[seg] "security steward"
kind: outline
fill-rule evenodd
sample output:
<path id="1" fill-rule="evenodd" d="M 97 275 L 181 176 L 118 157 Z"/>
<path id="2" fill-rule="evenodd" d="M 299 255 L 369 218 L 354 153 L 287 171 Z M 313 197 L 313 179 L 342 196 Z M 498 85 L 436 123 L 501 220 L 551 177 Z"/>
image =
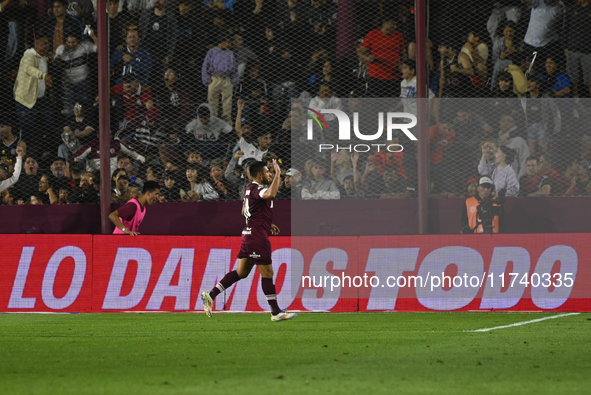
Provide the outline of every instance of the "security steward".
<path id="1" fill-rule="evenodd" d="M 476 195 L 468 198 L 465 202 L 461 217 L 462 226 L 461 233 L 467 234 L 470 233 L 500 233 L 504 224 L 503 215 L 503 208 L 496 200 L 491 197 L 493 189 L 493 181 L 488 177 L 484 176 L 479 179 Z"/>

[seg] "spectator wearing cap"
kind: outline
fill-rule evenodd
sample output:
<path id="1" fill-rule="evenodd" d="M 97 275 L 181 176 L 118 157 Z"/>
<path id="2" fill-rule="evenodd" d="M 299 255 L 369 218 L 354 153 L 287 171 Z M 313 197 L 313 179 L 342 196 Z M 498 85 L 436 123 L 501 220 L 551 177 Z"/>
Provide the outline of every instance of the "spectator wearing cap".
<path id="1" fill-rule="evenodd" d="M 478 208 L 483 200 L 490 198 L 492 194 L 493 182 L 489 177 L 484 176 L 479 179 L 476 194 L 466 199 L 462 212 L 461 221 L 462 227 L 460 232 L 465 234 L 478 233 L 483 233 L 485 232 L 482 221 L 478 214 L 479 210 Z M 502 207 L 493 204 L 493 233 L 500 233 L 504 227 L 504 215 Z"/>
<path id="2" fill-rule="evenodd" d="M 304 183 L 301 194 L 302 200 L 321 200 L 340 199 L 340 193 L 338 188 L 333 181 L 324 177 L 326 170 L 326 166 L 318 160 L 314 160 L 312 164 L 311 171 L 313 179 Z"/>
<path id="3" fill-rule="evenodd" d="M 58 157 L 53 160 L 53 161 L 50 167 L 51 175 L 49 176 L 50 180 L 50 184 L 54 186 L 55 190 L 59 192 L 60 189 L 66 189 L 72 191 L 76 186 L 74 182 L 70 177 L 69 166 L 68 162 L 64 158 Z"/>
<path id="4" fill-rule="evenodd" d="M 528 145 L 524 139 L 518 135 L 518 129 L 513 116 L 508 114 L 502 116 L 500 122 L 499 143 L 513 150 L 515 154 L 513 159 L 508 162 L 515 172 L 518 179 L 525 174 L 525 161 L 530 155 Z"/>
<path id="5" fill-rule="evenodd" d="M 286 173 L 282 184 L 280 187 L 277 197 L 278 200 L 297 200 L 301 199 L 302 181 L 302 176 L 301 172 L 294 168 L 289 168 Z"/>
<path id="6" fill-rule="evenodd" d="M 535 76 L 529 76 L 528 81 L 528 91 L 524 97 L 522 97 L 521 102 L 525 112 L 527 128 L 527 142 L 530 154 L 542 153 L 547 151 L 548 147 L 548 141 L 551 130 L 553 135 L 557 135 L 561 131 L 562 123 L 561 114 L 554 100 L 540 92 L 541 80 Z"/>
<path id="7" fill-rule="evenodd" d="M 146 85 L 150 76 L 152 68 L 152 57 L 149 50 L 140 45 L 141 39 L 138 31 L 133 29 L 129 29 L 124 32 L 125 44 L 127 45 L 121 47 L 113 52 L 110 61 L 110 69 L 114 77 L 116 85 L 123 83 L 123 77 L 129 74 L 134 74 L 141 85 Z"/>
<path id="8" fill-rule="evenodd" d="M 215 112 L 210 104 L 201 104 L 197 109 L 197 117 L 190 122 L 185 128 L 186 134 L 194 136 L 192 144 L 198 146 L 200 151 L 205 159 L 213 159 L 222 158 L 225 153 L 225 149 L 224 142 L 228 143 L 229 139 L 232 135 L 232 127 L 224 120 L 216 116 Z"/>
<path id="9" fill-rule="evenodd" d="M 581 28 L 591 26 L 591 2 L 588 0 L 578 0 L 578 2 L 569 5 L 566 10 L 564 26 L 564 44 L 566 56 L 566 70 L 573 84 L 573 96 L 577 98 L 582 91 L 579 91 L 580 85 L 585 85 L 591 95 L 591 41 L 586 34 L 581 34 Z M 578 70 L 582 70 L 582 76 L 580 71 Z"/>
<path id="10" fill-rule="evenodd" d="M 173 61 L 175 53 L 177 41 L 177 22 L 176 13 L 167 11 L 168 0 L 154 0 L 154 8 L 144 10 L 139 19 L 139 27 L 142 38 L 152 57 L 154 67 L 157 75 L 159 76 L 164 68 Z"/>
<path id="11" fill-rule="evenodd" d="M 50 45 L 47 36 L 39 34 L 36 39 L 36 47 L 27 50 L 21 59 L 13 90 L 16 103 L 17 114 L 20 125 L 22 126 L 26 141 L 30 141 L 33 136 L 39 138 L 39 130 L 51 129 L 53 125 L 53 110 L 49 99 L 49 95 L 47 89 L 52 86 L 52 79 L 48 72 L 48 64 L 47 57 L 50 52 Z"/>
<path id="12" fill-rule="evenodd" d="M 208 86 L 208 102 L 212 108 L 214 116 L 218 116 L 220 97 L 222 102 L 222 113 L 221 118 L 229 123 L 231 122 L 232 98 L 234 86 L 238 85 L 240 79 L 234 54 L 231 49 L 232 43 L 231 37 L 227 36 L 222 36 L 218 41 L 218 45 L 212 48 L 208 51 L 203 63 L 202 70 L 202 81 L 204 85 Z"/>
<path id="13" fill-rule="evenodd" d="M 532 197 L 543 196 L 549 196 L 552 189 L 552 184 L 548 175 L 539 174 L 539 160 L 537 156 L 532 156 L 526 159 L 526 174 L 520 178 L 520 190 L 519 195 Z"/>
<path id="14" fill-rule="evenodd" d="M 186 178 L 188 182 L 187 186 L 180 190 L 180 194 L 182 201 L 188 202 L 191 201 L 199 201 L 206 200 L 210 201 L 219 199 L 219 195 L 215 188 L 204 178 L 199 179 L 198 169 L 197 165 L 188 165 L 186 169 Z"/>
<path id="15" fill-rule="evenodd" d="M 500 146 L 495 154 L 495 162 L 493 165 L 489 165 L 486 161 L 486 152 L 487 148 L 485 143 L 482 149 L 483 154 L 478 169 L 480 175 L 489 177 L 494 185 L 496 194 L 502 189 L 506 189 L 506 197 L 513 197 L 518 196 L 520 186 L 514 170 L 509 164 L 513 162 L 515 153 L 512 149 L 505 146 Z"/>
<path id="16" fill-rule="evenodd" d="M 83 21 L 74 16 L 68 14 L 68 0 L 51 0 L 48 3 L 52 5 L 52 13 L 41 23 L 42 34 L 48 39 L 49 51 L 53 58 L 59 46 L 64 45 L 65 39 L 68 35 L 73 35 L 82 40 L 84 36 L 83 33 L 84 32 Z M 40 36 L 37 35 L 36 40 L 38 41 Z"/>
<path id="17" fill-rule="evenodd" d="M 400 60 L 404 55 L 406 48 L 403 36 L 397 29 L 397 24 L 394 17 L 390 16 L 384 18 L 381 28 L 370 31 L 365 37 L 360 47 L 358 47 L 357 52 L 360 61 L 364 63 L 368 68 L 369 86 L 369 94 L 374 97 L 395 97 L 399 96 L 399 85 L 398 80 L 400 76 L 398 69 Z"/>

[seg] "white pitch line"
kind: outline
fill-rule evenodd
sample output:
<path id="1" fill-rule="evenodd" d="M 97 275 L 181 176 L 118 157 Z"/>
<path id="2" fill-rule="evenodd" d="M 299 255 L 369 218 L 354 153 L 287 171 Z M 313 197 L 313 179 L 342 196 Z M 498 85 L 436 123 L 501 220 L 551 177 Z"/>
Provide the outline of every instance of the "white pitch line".
<path id="1" fill-rule="evenodd" d="M 515 323 L 513 324 L 494 327 L 490 328 L 486 328 L 474 330 L 466 330 L 463 332 L 486 332 L 498 329 L 502 329 L 512 327 L 520 326 L 532 323 L 540 322 L 545 320 L 552 319 L 569 316 L 574 315 L 578 315 L 581 313 L 567 313 L 565 314 L 560 314 L 546 317 L 527 321 Z"/>

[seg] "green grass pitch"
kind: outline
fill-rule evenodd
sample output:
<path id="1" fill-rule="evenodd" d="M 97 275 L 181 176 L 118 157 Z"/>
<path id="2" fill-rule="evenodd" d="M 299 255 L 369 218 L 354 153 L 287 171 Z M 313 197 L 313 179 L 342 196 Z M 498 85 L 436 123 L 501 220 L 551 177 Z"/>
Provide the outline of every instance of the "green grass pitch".
<path id="1" fill-rule="evenodd" d="M 591 393 L 591 314 L 573 315 L 520 326 L 478 333 L 464 331 L 511 324 L 548 316 L 553 314 L 499 313 L 399 313 L 301 314 L 292 321 L 272 323 L 269 314 L 215 314 L 210 320 L 203 314 L 66 314 L 62 315 L 0 314 L 0 394 L 320 394 L 576 394 Z"/>

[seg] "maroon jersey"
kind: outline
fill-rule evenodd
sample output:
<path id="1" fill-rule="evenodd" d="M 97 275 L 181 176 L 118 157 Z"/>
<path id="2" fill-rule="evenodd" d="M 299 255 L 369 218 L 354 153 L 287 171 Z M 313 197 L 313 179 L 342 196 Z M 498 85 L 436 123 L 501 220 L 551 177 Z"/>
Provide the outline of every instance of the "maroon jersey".
<path id="1" fill-rule="evenodd" d="M 273 201 L 269 199 L 266 200 L 262 198 L 262 195 L 267 188 L 253 181 L 246 189 L 243 205 L 243 209 L 246 220 L 246 225 L 242 233 L 242 242 L 248 244 L 255 243 L 261 243 L 267 241 L 269 237 L 273 214 L 272 213 Z"/>

